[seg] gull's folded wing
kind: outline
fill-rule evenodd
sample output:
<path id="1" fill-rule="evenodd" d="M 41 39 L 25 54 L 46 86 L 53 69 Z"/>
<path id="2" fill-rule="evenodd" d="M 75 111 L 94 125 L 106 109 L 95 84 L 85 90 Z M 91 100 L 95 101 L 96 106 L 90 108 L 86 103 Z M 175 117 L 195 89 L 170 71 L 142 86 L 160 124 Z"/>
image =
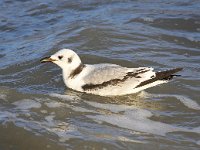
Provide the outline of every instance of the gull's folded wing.
<path id="1" fill-rule="evenodd" d="M 81 87 L 85 90 L 90 90 L 92 89 L 105 87 L 111 85 L 117 85 L 130 81 L 133 88 L 140 84 L 142 82 L 146 80 L 148 80 L 154 77 L 155 76 L 155 72 L 151 71 L 154 69 L 146 67 L 132 68 L 128 68 L 116 65 L 111 64 L 107 64 L 101 65 L 103 64 L 99 65 L 94 65 L 94 67 L 88 75 L 85 76 L 83 80 L 84 80 L 85 83 L 86 84 Z"/>

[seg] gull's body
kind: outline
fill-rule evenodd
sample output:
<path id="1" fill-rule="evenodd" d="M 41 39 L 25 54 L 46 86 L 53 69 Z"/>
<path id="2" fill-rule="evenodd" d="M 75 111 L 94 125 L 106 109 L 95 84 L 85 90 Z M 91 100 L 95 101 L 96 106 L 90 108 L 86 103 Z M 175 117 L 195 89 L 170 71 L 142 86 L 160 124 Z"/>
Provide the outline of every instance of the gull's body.
<path id="1" fill-rule="evenodd" d="M 98 64 L 92 65 L 86 64 L 84 65 L 81 61 L 79 57 L 74 51 L 68 49 L 64 49 L 59 51 L 50 57 L 42 59 L 41 62 L 52 62 L 56 64 L 62 68 L 63 76 L 63 80 L 67 87 L 77 91 L 89 93 L 97 95 L 105 96 L 124 95 L 138 92 L 147 88 L 166 82 L 174 76 L 173 74 L 183 69 L 182 68 L 178 68 L 161 72 L 154 72 L 152 68 L 146 67 L 132 68 L 128 68 L 113 64 Z"/>

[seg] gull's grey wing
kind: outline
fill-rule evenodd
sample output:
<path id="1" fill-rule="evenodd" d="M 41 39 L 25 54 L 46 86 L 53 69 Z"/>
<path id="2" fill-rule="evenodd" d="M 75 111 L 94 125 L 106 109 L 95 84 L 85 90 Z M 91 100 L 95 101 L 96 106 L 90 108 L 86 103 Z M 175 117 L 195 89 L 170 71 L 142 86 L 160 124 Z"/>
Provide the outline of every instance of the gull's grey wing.
<path id="1" fill-rule="evenodd" d="M 104 84 L 110 82 L 114 83 L 115 82 L 124 81 L 131 78 L 135 79 L 136 82 L 138 82 L 138 84 L 146 79 L 150 79 L 155 73 L 151 71 L 154 69 L 146 67 L 132 68 L 128 68 L 113 64 L 100 64 L 98 65 L 94 65 L 90 72 L 86 75 L 83 79 L 86 85 L 98 85 L 104 83 Z M 149 72 L 148 76 L 147 73 L 147 72 Z"/>

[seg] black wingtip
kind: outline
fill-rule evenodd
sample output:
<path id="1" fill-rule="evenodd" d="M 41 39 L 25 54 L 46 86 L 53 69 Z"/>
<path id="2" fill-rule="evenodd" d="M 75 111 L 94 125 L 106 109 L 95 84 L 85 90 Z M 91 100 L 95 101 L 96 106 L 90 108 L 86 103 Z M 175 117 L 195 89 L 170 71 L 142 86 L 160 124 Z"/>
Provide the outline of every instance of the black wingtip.
<path id="1" fill-rule="evenodd" d="M 175 74 L 176 73 L 183 70 L 183 68 L 174 68 L 176 69 L 165 70 L 167 71 L 156 72 L 156 76 L 159 80 L 166 79 L 172 79 L 173 76 L 177 76 L 173 74 Z"/>
<path id="2" fill-rule="evenodd" d="M 170 80 L 175 76 L 181 76 L 179 75 L 175 75 L 175 73 L 176 73 L 183 70 L 183 68 L 174 68 L 176 69 L 165 70 L 167 71 L 156 72 L 156 76 L 154 78 L 141 82 L 138 86 L 137 84 L 136 88 L 139 87 L 152 83 L 158 80 Z"/>

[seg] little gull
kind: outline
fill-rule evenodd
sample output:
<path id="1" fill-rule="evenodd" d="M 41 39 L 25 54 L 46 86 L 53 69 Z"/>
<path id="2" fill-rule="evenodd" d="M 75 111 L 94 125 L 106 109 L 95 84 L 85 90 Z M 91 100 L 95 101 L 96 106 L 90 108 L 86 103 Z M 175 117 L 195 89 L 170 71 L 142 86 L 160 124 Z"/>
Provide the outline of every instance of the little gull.
<path id="1" fill-rule="evenodd" d="M 160 72 L 153 71 L 153 68 L 149 67 L 130 68 L 124 67 L 114 64 L 97 64 L 91 65 L 82 63 L 80 58 L 73 50 L 67 49 L 62 49 L 51 56 L 41 59 L 41 63 L 47 62 L 51 62 L 56 64 L 62 68 L 63 78 L 64 82 L 68 88 L 78 91 L 97 95 L 106 96 L 110 96 L 123 95 L 135 93 L 145 89 L 159 84 L 168 82 L 169 80 L 173 78 L 174 74 L 175 73 L 182 70 L 182 68 L 177 68 Z"/>

